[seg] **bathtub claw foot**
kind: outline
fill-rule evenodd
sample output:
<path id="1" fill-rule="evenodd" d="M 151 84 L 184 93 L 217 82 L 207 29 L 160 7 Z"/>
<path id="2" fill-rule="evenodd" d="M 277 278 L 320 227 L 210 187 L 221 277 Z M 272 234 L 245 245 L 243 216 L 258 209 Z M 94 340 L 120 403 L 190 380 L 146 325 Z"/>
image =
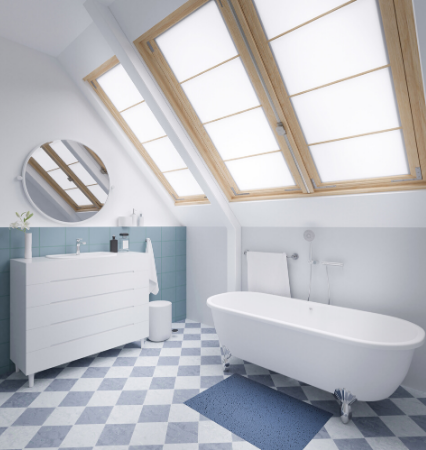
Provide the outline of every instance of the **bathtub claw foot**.
<path id="1" fill-rule="evenodd" d="M 357 400 L 356 396 L 352 395 L 349 390 L 344 389 L 335 389 L 334 396 L 339 403 L 341 407 L 340 413 L 342 422 L 345 424 L 349 423 L 352 418 L 352 404 Z"/>
<path id="2" fill-rule="evenodd" d="M 222 352 L 222 359 L 223 371 L 228 371 L 230 366 L 229 361 L 232 355 L 228 348 L 224 345 L 221 346 Z"/>

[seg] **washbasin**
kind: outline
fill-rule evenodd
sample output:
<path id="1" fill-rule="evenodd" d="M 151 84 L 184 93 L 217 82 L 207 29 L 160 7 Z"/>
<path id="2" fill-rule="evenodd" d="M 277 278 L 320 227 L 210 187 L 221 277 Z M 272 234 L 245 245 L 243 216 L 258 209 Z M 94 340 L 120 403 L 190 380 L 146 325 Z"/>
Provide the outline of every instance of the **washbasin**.
<path id="1" fill-rule="evenodd" d="M 56 259 L 89 259 L 96 258 L 113 257 L 117 256 L 117 253 L 105 252 L 88 252 L 86 253 L 81 253 L 78 255 L 74 253 L 66 254 L 62 254 L 46 255 L 47 258 Z"/>

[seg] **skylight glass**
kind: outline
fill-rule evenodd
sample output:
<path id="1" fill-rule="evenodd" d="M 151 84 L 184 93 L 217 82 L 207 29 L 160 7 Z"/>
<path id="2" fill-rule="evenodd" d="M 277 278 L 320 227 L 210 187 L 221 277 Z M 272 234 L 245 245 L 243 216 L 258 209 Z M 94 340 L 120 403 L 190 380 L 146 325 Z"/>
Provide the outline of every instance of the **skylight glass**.
<path id="1" fill-rule="evenodd" d="M 141 143 L 163 136 L 166 134 L 165 132 L 146 103 L 142 103 L 131 108 L 125 111 L 121 114 L 123 118 Z"/>
<path id="2" fill-rule="evenodd" d="M 282 74 L 288 91 L 291 95 L 389 64 L 383 36 L 378 8 L 375 0 L 357 0 L 357 1 L 270 42 L 278 65 Z"/>
<path id="3" fill-rule="evenodd" d="M 56 170 L 49 172 L 49 174 L 56 182 L 62 189 L 66 189 L 75 188 L 76 186 L 61 169 L 60 170 Z"/>
<path id="4" fill-rule="evenodd" d="M 92 186 L 88 186 L 88 188 L 99 201 L 100 203 L 104 204 L 106 201 L 108 197 L 108 194 L 98 185 L 94 185 Z"/>
<path id="5" fill-rule="evenodd" d="M 235 47 L 215 2 L 211 1 L 204 6 L 200 8 L 157 38 L 156 41 L 171 67 L 178 81 L 181 82 L 237 55 Z"/>
<path id="6" fill-rule="evenodd" d="M 271 130 L 262 108 L 259 108 L 249 111 L 207 124 L 205 127 L 222 158 L 225 160 L 263 153 L 271 151 L 279 150 L 279 146 Z"/>
<path id="7" fill-rule="evenodd" d="M 34 158 L 37 163 L 46 171 L 55 170 L 53 169 L 58 169 L 58 166 L 50 156 L 41 148 L 39 148 L 32 154 L 32 158 Z"/>
<path id="8" fill-rule="evenodd" d="M 186 165 L 177 151 L 168 137 L 165 137 L 146 144 L 144 146 L 147 151 L 158 167 L 162 172 L 173 170 L 186 168 Z"/>
<path id="9" fill-rule="evenodd" d="M 255 0 L 256 9 L 262 18 L 262 22 L 268 39 L 273 38 L 282 33 L 288 31 L 325 13 L 347 2 L 347 0 Z"/>
<path id="10" fill-rule="evenodd" d="M 85 186 L 90 185 L 96 184 L 96 181 L 94 179 L 89 173 L 82 165 L 82 164 L 78 162 L 78 163 L 70 165 L 69 167 L 82 182 Z"/>
<path id="11" fill-rule="evenodd" d="M 293 105 L 301 123 L 308 144 L 320 142 L 399 127 L 400 123 L 397 107 L 394 95 L 390 70 L 387 68 L 348 80 L 292 98 Z"/>
<path id="12" fill-rule="evenodd" d="M 180 197 L 190 196 L 203 195 L 203 191 L 193 176 L 188 169 L 187 169 L 170 172 L 164 174 L 166 178 L 178 195 Z"/>
<path id="13" fill-rule="evenodd" d="M 254 107 L 260 104 L 240 58 L 237 58 L 182 84 L 182 87 L 202 122 L 206 122 Z"/>
<path id="14" fill-rule="evenodd" d="M 278 152 L 259 156 L 255 156 L 226 162 L 226 165 L 241 191 L 245 191 L 267 189 L 278 188 L 286 186 L 291 186 L 295 185 L 293 178 L 285 162 L 282 153 Z"/>
<path id="15" fill-rule="evenodd" d="M 74 163 L 78 161 L 76 158 L 65 145 L 62 141 L 58 140 L 51 143 L 49 145 L 62 160 L 66 165 L 68 165 Z"/>
<path id="16" fill-rule="evenodd" d="M 65 192 L 74 200 L 74 202 L 79 206 L 85 206 L 92 205 L 91 201 L 78 189 L 70 189 Z"/>
<path id="17" fill-rule="evenodd" d="M 134 84 L 120 63 L 97 79 L 98 82 L 118 111 L 122 111 L 127 108 L 143 101 L 143 98 Z"/>
<path id="18" fill-rule="evenodd" d="M 402 134 L 400 130 L 395 131 L 387 132 L 313 146 L 310 148 L 313 158 L 321 179 L 324 182 L 346 181 L 351 180 L 402 175 L 410 174 Z"/>

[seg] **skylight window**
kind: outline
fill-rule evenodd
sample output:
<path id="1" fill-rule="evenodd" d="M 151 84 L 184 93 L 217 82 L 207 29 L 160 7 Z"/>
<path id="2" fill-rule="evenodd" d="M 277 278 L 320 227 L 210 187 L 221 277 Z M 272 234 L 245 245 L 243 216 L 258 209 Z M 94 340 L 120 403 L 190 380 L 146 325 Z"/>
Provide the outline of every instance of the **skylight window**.
<path id="1" fill-rule="evenodd" d="M 97 70 L 84 79 L 90 81 L 96 92 L 101 98 L 142 155 L 176 202 L 176 204 L 201 203 L 206 203 L 206 198 L 201 188 L 189 170 L 153 113 L 122 66 L 114 56 L 100 74 Z M 184 174 L 171 174 L 179 170 Z"/>
<path id="2" fill-rule="evenodd" d="M 230 201 L 279 198 L 298 195 L 369 192 L 426 187 L 422 174 L 426 169 L 426 111 L 412 3 L 392 0 L 209 0 L 195 0 L 182 6 L 134 42 L 181 121 Z"/>

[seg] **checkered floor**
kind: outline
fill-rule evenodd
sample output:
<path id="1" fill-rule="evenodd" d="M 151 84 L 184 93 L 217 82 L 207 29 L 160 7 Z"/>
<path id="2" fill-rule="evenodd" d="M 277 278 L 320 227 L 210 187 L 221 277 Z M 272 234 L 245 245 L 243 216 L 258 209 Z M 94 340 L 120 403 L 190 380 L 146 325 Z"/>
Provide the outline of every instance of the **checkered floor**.
<path id="1" fill-rule="evenodd" d="M 29 389 L 27 379 L 20 373 L 13 374 L 0 383 L 0 449 L 47 448 L 67 449 L 152 450 L 245 450 L 256 448 L 183 404 L 186 400 L 223 379 L 219 342 L 214 329 L 188 320 L 174 325 L 179 330 L 165 343 L 146 342 L 142 350 L 134 343 L 37 374 L 34 388 Z M 426 394 L 400 387 L 388 400 L 371 403 L 356 402 L 354 406 L 354 420 L 348 425 L 343 425 L 338 416 L 338 407 L 331 394 L 232 357 L 230 374 L 238 373 L 292 396 L 325 409 L 335 414 L 305 449 L 312 450 L 426 450 Z"/>

